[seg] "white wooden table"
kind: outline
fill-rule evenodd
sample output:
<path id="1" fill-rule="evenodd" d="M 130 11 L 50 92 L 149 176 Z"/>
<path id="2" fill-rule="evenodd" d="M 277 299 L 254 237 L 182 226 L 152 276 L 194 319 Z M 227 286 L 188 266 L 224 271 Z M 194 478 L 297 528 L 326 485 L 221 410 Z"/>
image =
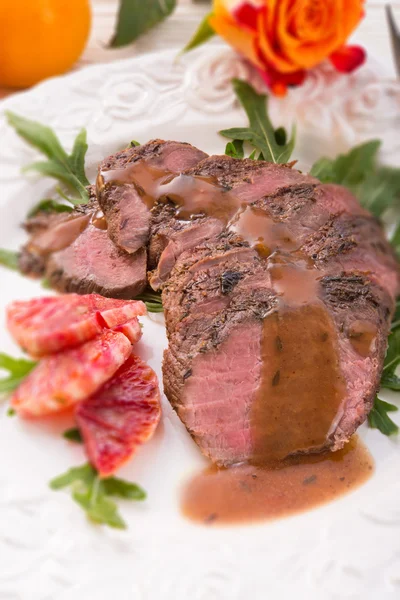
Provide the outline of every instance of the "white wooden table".
<path id="1" fill-rule="evenodd" d="M 173 15 L 162 24 L 145 35 L 134 44 L 121 49 L 107 49 L 107 43 L 111 37 L 114 29 L 118 7 L 118 0 L 92 0 L 93 12 L 93 25 L 88 45 L 81 59 L 74 68 L 78 69 L 91 64 L 108 62 L 118 59 L 130 57 L 139 54 L 167 48 L 182 48 L 194 31 L 201 19 L 210 9 L 210 5 L 206 3 L 195 3 L 191 0 L 178 0 L 178 6 Z M 367 8 L 366 15 L 355 35 L 355 39 L 363 44 L 370 52 L 393 68 L 389 38 L 384 7 L 390 0 L 367 0 Z M 395 16 L 400 26 L 400 0 L 396 0 L 391 3 Z M 0 90 L 0 97 L 10 94 L 10 90 Z"/>

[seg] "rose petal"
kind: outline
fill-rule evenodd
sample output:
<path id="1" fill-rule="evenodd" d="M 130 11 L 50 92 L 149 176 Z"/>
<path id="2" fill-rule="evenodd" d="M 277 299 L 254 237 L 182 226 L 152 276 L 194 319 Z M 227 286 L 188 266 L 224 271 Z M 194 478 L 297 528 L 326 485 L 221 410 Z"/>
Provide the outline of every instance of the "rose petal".
<path id="1" fill-rule="evenodd" d="M 257 69 L 264 82 L 270 89 L 274 95 L 282 97 L 286 95 L 288 87 L 293 87 L 301 85 L 303 83 L 306 76 L 306 71 L 302 70 L 287 74 L 283 74 L 276 71 L 270 67 L 267 66 L 263 69 Z"/>
<path id="2" fill-rule="evenodd" d="M 343 46 L 343 47 L 331 54 L 329 58 L 333 65 L 339 72 L 344 73 L 350 73 L 356 69 L 364 63 L 366 58 L 366 52 L 362 47 L 358 46 Z"/>
<path id="3" fill-rule="evenodd" d="M 256 32 L 248 28 L 241 27 L 232 14 L 227 9 L 223 0 L 214 0 L 214 11 L 209 20 L 209 24 L 215 32 L 223 38 L 235 49 L 252 63 L 259 67 L 262 67 L 262 62 L 259 58 L 255 47 Z"/>
<path id="4" fill-rule="evenodd" d="M 274 82 L 271 86 L 271 90 L 274 95 L 278 97 L 282 97 L 286 96 L 287 92 L 287 87 L 285 83 L 281 82 Z"/>
<path id="5" fill-rule="evenodd" d="M 232 13 L 235 19 L 240 26 L 246 27 L 255 31 L 257 27 L 257 20 L 259 12 L 264 8 L 256 6 L 247 2 L 244 2 L 236 8 Z"/>

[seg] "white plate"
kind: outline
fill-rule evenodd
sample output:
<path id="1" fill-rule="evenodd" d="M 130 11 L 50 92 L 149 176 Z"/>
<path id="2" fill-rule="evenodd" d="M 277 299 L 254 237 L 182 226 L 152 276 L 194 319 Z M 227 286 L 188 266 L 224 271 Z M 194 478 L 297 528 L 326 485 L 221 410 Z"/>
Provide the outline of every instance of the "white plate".
<path id="1" fill-rule="evenodd" d="M 6 405 L 1 409 L 0 464 L 0 600 L 109 600 L 110 596 L 123 600 L 175 600 L 304 599 L 313 600 L 346 598 L 397 599 L 400 593 L 400 440 L 391 440 L 363 426 L 360 431 L 376 461 L 376 473 L 366 485 L 338 501 L 297 516 L 267 524 L 229 528 L 196 527 L 179 516 L 178 491 L 186 477 L 206 463 L 164 397 L 162 423 L 154 439 L 121 472 L 121 476 L 140 483 L 148 492 L 148 501 L 142 505 L 121 504 L 121 511 L 129 525 L 128 531 L 120 532 L 90 525 L 66 492 L 51 492 L 46 485 L 52 477 L 86 460 L 81 448 L 68 443 L 59 436 L 67 425 L 64 421 L 55 426 L 6 418 Z M 92 68 L 42 84 L 30 92 L 5 100 L 0 106 L 54 126 L 67 147 L 82 126 L 88 129 L 89 149 L 87 163 L 92 177 L 98 161 L 133 139 L 168 138 L 191 142 L 209 152 L 223 153 L 224 142 L 216 133 L 220 128 L 245 124 L 245 116 L 235 105 L 230 83 L 231 76 L 246 76 L 247 68 L 230 53 L 212 47 L 174 64 L 175 53 L 167 52 Z M 323 153 L 334 154 L 338 149 L 374 135 L 384 136 L 384 156 L 394 162 L 399 161 L 399 86 L 380 78 L 378 65 L 371 63 L 349 78 L 338 78 L 325 66 L 302 88 L 292 91 L 284 102 L 272 100 L 271 108 L 277 124 L 299 123 L 298 159 L 304 167 Z M 2 111 L 0 117 L 0 246 L 15 249 L 24 238 L 18 227 L 29 207 L 47 194 L 53 183 L 20 175 L 20 168 L 36 155 L 6 125 Z M 0 315 L 9 301 L 45 293 L 38 284 L 1 269 Z M 163 324 L 146 317 L 141 353 L 160 374 L 161 356 L 166 342 Z M 3 326 L 0 331 L 0 349 L 13 354 L 17 352 Z"/>

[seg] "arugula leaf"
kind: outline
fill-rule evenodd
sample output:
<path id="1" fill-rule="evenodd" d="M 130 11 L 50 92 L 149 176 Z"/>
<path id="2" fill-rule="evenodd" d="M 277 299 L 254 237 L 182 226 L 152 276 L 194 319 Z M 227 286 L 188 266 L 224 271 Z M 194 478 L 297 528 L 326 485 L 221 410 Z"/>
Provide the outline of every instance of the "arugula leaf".
<path id="1" fill-rule="evenodd" d="M 87 463 L 79 467 L 74 467 L 70 469 L 65 473 L 57 477 L 52 479 L 49 484 L 50 488 L 54 490 L 58 490 L 69 486 L 75 482 L 79 481 L 84 483 L 91 484 L 96 476 L 96 472 L 94 468 L 88 463 Z"/>
<path id="2" fill-rule="evenodd" d="M 335 159 L 321 158 L 313 166 L 310 173 L 325 183 L 335 183 L 343 185 L 351 190 L 357 197 L 362 205 L 379 218 L 391 207 L 400 209 L 400 169 L 381 166 L 377 163 L 378 152 L 381 144 L 380 140 L 372 140 L 352 148 L 347 154 L 338 155 Z M 400 220 L 391 241 L 396 247 L 400 249 Z"/>
<path id="3" fill-rule="evenodd" d="M 19 271 L 19 265 L 18 252 L 8 250 L 0 248 L 0 265 L 4 266 L 11 270 Z"/>
<path id="4" fill-rule="evenodd" d="M 72 497 L 81 507 L 86 513 L 89 519 L 95 523 L 104 524 L 114 528 L 125 529 L 127 525 L 119 514 L 117 506 L 110 498 L 112 496 L 136 501 L 145 499 L 146 493 L 136 484 L 112 477 L 101 479 L 94 468 L 88 463 L 79 467 L 72 468 L 62 475 L 50 481 L 50 489 L 57 490 L 67 487 L 71 487 Z"/>
<path id="5" fill-rule="evenodd" d="M 386 355 L 380 384 L 382 388 L 387 388 L 396 391 L 400 391 L 400 378 L 395 374 L 396 369 L 400 363 L 400 328 L 395 328 L 390 334 L 388 340 L 388 347 Z M 376 397 L 373 408 L 368 418 L 369 426 L 377 428 L 386 435 L 390 435 L 398 432 L 398 426 L 388 417 L 387 412 L 398 410 L 396 406 L 383 401 Z M 396 312 L 400 311 L 398 306 Z"/>
<path id="6" fill-rule="evenodd" d="M 213 15 L 212 11 L 203 18 L 203 19 L 195 32 L 189 41 L 180 53 L 185 53 L 196 48 L 201 45 L 207 41 L 215 35 L 215 31 L 211 26 L 209 20 Z"/>
<path id="7" fill-rule="evenodd" d="M 89 519 L 95 523 L 108 525 L 113 528 L 126 529 L 126 524 L 118 512 L 116 504 L 105 495 L 103 489 L 103 483 L 97 476 L 94 480 L 92 485 L 88 485 L 83 482 L 78 482 L 73 485 L 72 492 L 72 497 L 85 511 Z"/>
<path id="8" fill-rule="evenodd" d="M 276 141 L 278 145 L 282 146 L 286 144 L 287 140 L 287 133 L 284 127 L 278 127 L 280 128 L 276 129 L 274 133 Z"/>
<path id="9" fill-rule="evenodd" d="M 15 359 L 3 353 L 0 353 L 0 369 L 8 372 L 9 373 L 7 377 L 0 379 L 0 394 L 4 394 L 9 393 L 16 389 L 23 380 L 36 366 L 37 362 L 25 359 Z"/>
<path id="10" fill-rule="evenodd" d="M 134 299 L 139 300 L 144 302 L 149 312 L 158 313 L 163 312 L 163 307 L 161 297 L 161 292 L 155 292 L 149 288 L 141 294 Z"/>
<path id="11" fill-rule="evenodd" d="M 44 289 L 52 289 L 52 285 L 48 278 L 43 278 L 41 281 L 41 287 Z"/>
<path id="12" fill-rule="evenodd" d="M 319 179 L 323 183 L 340 183 L 335 180 L 335 175 L 333 166 L 334 160 L 324 157 L 322 157 L 315 162 L 311 168 L 309 174 Z"/>
<path id="13" fill-rule="evenodd" d="M 83 442 L 82 436 L 78 428 L 71 428 L 67 430 L 62 434 L 64 438 L 70 441 L 81 443 Z"/>
<path id="14" fill-rule="evenodd" d="M 395 312 L 392 320 L 391 329 L 393 330 L 400 326 L 400 300 L 397 300 L 396 305 Z"/>
<path id="15" fill-rule="evenodd" d="M 386 413 L 397 411 L 398 407 L 381 400 L 376 396 L 373 407 L 368 416 L 369 427 L 377 429 L 387 436 L 398 433 L 399 428 Z"/>
<path id="16" fill-rule="evenodd" d="M 131 147 L 136 147 L 141 145 L 138 141 L 134 140 L 131 140 L 130 144 L 128 145 Z"/>
<path id="17" fill-rule="evenodd" d="M 339 183 L 348 187 L 356 185 L 363 181 L 367 172 L 371 170 L 375 165 L 377 153 L 381 144 L 380 140 L 372 140 L 352 148 L 347 154 L 338 155 L 335 159 L 322 158 L 317 161 L 313 166 L 310 173 L 324 182 L 330 182 Z"/>
<path id="18" fill-rule="evenodd" d="M 69 162 L 71 167 L 72 172 L 77 178 L 82 185 L 86 188 L 90 183 L 86 176 L 85 169 L 85 158 L 88 148 L 87 138 L 87 134 L 86 129 L 81 129 L 75 139 L 71 154 L 69 158 Z M 87 192 L 85 188 L 86 195 Z"/>
<path id="19" fill-rule="evenodd" d="M 400 378 L 396 375 L 393 373 L 386 373 L 384 372 L 382 376 L 380 384 L 382 388 L 391 389 L 389 390 L 396 391 L 400 391 Z"/>
<path id="20" fill-rule="evenodd" d="M 110 42 L 110 47 L 115 48 L 129 44 L 134 41 L 146 32 L 155 26 L 160 23 L 172 13 L 176 7 L 176 0 L 120 0 L 119 10 L 115 32 L 113 37 Z"/>
<path id="21" fill-rule="evenodd" d="M 39 123 L 20 116 L 10 111 L 6 111 L 8 122 L 21 137 L 47 157 L 48 161 L 39 161 L 25 167 L 22 171 L 35 170 L 46 176 L 54 178 L 68 186 L 72 190 L 78 193 L 79 199 L 70 201 L 77 204 L 88 202 L 89 197 L 86 188 L 90 184 L 85 174 L 84 163 L 87 150 L 86 130 L 82 129 L 75 140 L 71 155 L 67 154 L 56 135 L 52 129 Z"/>
<path id="22" fill-rule="evenodd" d="M 396 369 L 400 362 L 400 329 L 396 329 L 390 333 L 388 339 L 388 347 L 384 363 L 383 372 L 390 373 L 394 373 Z"/>
<path id="23" fill-rule="evenodd" d="M 400 378 L 395 373 L 396 369 L 400 363 L 400 328 L 396 328 L 389 334 L 388 341 L 388 347 L 385 359 L 381 381 L 381 387 L 387 388 L 396 391 L 400 391 Z"/>
<path id="24" fill-rule="evenodd" d="M 134 483 L 128 482 L 118 478 L 114 477 L 110 477 L 103 480 L 102 479 L 105 493 L 109 495 L 127 499 L 136 500 L 140 501 L 145 499 L 147 495 L 145 491 L 138 485 Z"/>
<path id="25" fill-rule="evenodd" d="M 281 127 L 275 130 L 269 118 L 267 111 L 268 107 L 267 103 L 268 99 L 267 95 L 258 94 L 251 85 L 246 82 L 234 78 L 233 83 L 234 90 L 239 101 L 246 112 L 249 119 L 249 127 L 232 128 L 220 131 L 220 134 L 230 139 L 246 141 L 258 151 L 262 154 L 264 160 L 270 161 L 276 163 L 287 163 L 293 151 L 295 142 L 295 128 L 293 127 L 290 140 L 286 143 L 286 131 Z"/>
<path id="26" fill-rule="evenodd" d="M 392 235 L 390 239 L 390 241 L 395 250 L 398 257 L 400 257 L 400 220 L 399 220 Z"/>
<path id="27" fill-rule="evenodd" d="M 241 159 L 244 157 L 243 141 L 241 140 L 233 140 L 232 142 L 228 142 L 225 149 L 225 154 L 234 158 Z"/>
<path id="28" fill-rule="evenodd" d="M 35 205 L 30 211 L 27 216 L 29 218 L 36 216 L 39 212 L 56 212 L 60 213 L 65 212 L 72 212 L 73 207 L 65 204 L 63 204 L 58 201 L 54 199 L 44 199 Z"/>

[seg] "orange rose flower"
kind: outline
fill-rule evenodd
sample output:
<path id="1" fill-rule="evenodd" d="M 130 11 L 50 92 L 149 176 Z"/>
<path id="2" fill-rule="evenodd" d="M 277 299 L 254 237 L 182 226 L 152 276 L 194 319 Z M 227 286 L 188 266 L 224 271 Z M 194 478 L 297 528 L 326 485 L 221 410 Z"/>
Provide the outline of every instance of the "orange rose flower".
<path id="1" fill-rule="evenodd" d="M 268 86 L 276 95 L 285 95 L 288 86 L 301 84 L 307 72 L 328 57 L 337 70 L 348 74 L 365 61 L 365 53 L 362 48 L 355 46 L 345 46 L 346 40 L 356 27 L 363 16 L 364 0 L 257 0 L 253 3 L 244 1 L 231 10 L 227 7 L 233 3 L 229 0 L 214 0 L 213 14 L 209 19 L 210 27 L 258 68 Z"/>

